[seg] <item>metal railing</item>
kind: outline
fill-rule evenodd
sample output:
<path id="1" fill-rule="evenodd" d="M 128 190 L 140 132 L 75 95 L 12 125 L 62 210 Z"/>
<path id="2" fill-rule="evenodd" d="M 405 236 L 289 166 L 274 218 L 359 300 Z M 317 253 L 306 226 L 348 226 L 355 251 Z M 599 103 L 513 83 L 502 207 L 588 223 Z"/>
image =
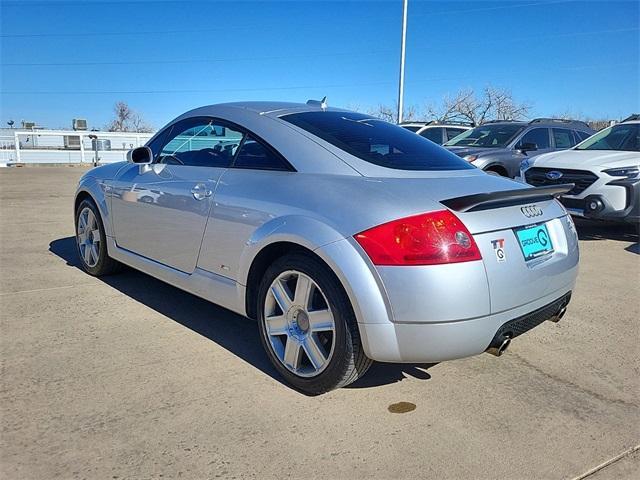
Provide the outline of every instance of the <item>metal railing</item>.
<path id="1" fill-rule="evenodd" d="M 143 145 L 152 137 L 153 133 L 88 131 L 58 130 L 46 130 L 4 129 L 0 134 L 0 164 L 77 164 L 110 163 L 126 160 L 126 154 L 128 150 Z"/>

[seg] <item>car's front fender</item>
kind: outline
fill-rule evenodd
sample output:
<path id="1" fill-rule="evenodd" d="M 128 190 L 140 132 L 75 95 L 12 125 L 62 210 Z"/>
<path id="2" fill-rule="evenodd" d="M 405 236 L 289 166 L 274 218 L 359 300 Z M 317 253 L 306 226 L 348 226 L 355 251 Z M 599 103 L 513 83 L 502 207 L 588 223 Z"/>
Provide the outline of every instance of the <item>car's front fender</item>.
<path id="1" fill-rule="evenodd" d="M 109 188 L 104 181 L 92 176 L 85 176 L 80 181 L 74 197 L 74 222 L 75 220 L 76 210 L 82 198 L 88 196 L 94 201 L 98 208 L 105 230 L 105 235 L 112 236 L 112 228 L 110 216 L 110 200 L 107 194 Z"/>

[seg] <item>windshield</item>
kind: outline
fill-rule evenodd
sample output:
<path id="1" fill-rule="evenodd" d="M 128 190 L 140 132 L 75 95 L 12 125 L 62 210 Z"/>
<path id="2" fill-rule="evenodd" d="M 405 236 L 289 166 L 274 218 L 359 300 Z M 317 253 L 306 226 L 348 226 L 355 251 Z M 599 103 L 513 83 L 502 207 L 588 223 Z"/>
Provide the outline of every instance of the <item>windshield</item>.
<path id="1" fill-rule="evenodd" d="M 402 126 L 402 128 L 404 128 L 415 133 L 416 132 L 423 127 L 421 126 Z"/>
<path id="2" fill-rule="evenodd" d="M 283 115 L 282 119 L 318 137 L 352 155 L 373 164 L 393 169 L 430 171 L 435 170 L 459 170 L 475 168 L 454 154 L 426 139 L 406 129 L 366 115 L 350 112 L 324 111 L 326 112 L 308 112 Z"/>
<path id="3" fill-rule="evenodd" d="M 491 148 L 502 148 L 509 144 L 512 139 L 524 128 L 522 125 L 514 124 L 487 124 L 468 130 L 445 143 L 444 146 L 467 146 Z"/>
<path id="4" fill-rule="evenodd" d="M 619 124 L 605 129 L 592 136 L 575 147 L 576 150 L 606 150 L 629 151 L 640 151 L 640 124 L 636 123 Z"/>

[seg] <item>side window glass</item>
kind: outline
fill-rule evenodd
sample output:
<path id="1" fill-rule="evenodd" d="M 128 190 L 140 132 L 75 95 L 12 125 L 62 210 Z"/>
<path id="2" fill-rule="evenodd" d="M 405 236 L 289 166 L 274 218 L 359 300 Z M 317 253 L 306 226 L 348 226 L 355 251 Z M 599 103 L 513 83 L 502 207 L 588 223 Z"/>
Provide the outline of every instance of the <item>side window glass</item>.
<path id="1" fill-rule="evenodd" d="M 270 149 L 248 134 L 237 155 L 232 167 L 239 168 L 269 170 L 287 170 L 288 166 L 279 156 Z"/>
<path id="2" fill-rule="evenodd" d="M 442 136 L 442 128 L 428 128 L 420 133 L 420 136 L 424 137 L 433 142 L 441 145 L 443 141 Z"/>
<path id="3" fill-rule="evenodd" d="M 591 135 L 585 132 L 579 131 L 575 131 L 579 139 L 579 141 L 582 141 L 591 136 Z"/>
<path id="4" fill-rule="evenodd" d="M 446 129 L 447 139 L 447 140 L 451 140 L 457 136 L 465 131 L 464 129 L 448 128 Z"/>
<path id="5" fill-rule="evenodd" d="M 162 163 L 178 165 L 208 167 L 228 167 L 231 163 L 238 147 L 243 137 L 242 133 L 213 120 L 197 119 L 192 121 L 180 122 L 174 126 L 166 139 L 166 142 L 158 157 L 157 162 Z"/>
<path id="6" fill-rule="evenodd" d="M 574 146 L 575 144 L 571 130 L 565 129 L 553 128 L 552 130 L 555 143 L 555 147 L 559 149 L 566 149 Z"/>
<path id="7" fill-rule="evenodd" d="M 165 138 L 167 134 L 171 128 L 168 128 L 158 134 L 153 141 L 149 142 L 147 145 L 151 150 L 153 154 L 153 159 L 157 158 L 160 152 Z"/>
<path id="8" fill-rule="evenodd" d="M 535 144 L 538 150 L 550 148 L 549 139 L 549 134 L 547 128 L 535 128 L 526 133 L 522 138 L 518 144 L 522 145 L 526 143 L 531 143 Z"/>

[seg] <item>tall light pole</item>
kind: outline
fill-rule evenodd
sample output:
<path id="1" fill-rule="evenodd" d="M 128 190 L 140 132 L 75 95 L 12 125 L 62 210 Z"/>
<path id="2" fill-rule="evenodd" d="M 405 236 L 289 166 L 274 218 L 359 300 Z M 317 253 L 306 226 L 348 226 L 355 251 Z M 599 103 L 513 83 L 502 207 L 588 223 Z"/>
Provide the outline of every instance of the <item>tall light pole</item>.
<path id="1" fill-rule="evenodd" d="M 408 0 L 403 0 L 403 18 L 402 25 L 401 48 L 400 71 L 399 80 L 398 103 L 398 110 L 397 119 L 398 123 L 401 123 L 403 119 L 404 87 L 404 77 L 405 61 L 406 41 L 407 15 Z"/>

